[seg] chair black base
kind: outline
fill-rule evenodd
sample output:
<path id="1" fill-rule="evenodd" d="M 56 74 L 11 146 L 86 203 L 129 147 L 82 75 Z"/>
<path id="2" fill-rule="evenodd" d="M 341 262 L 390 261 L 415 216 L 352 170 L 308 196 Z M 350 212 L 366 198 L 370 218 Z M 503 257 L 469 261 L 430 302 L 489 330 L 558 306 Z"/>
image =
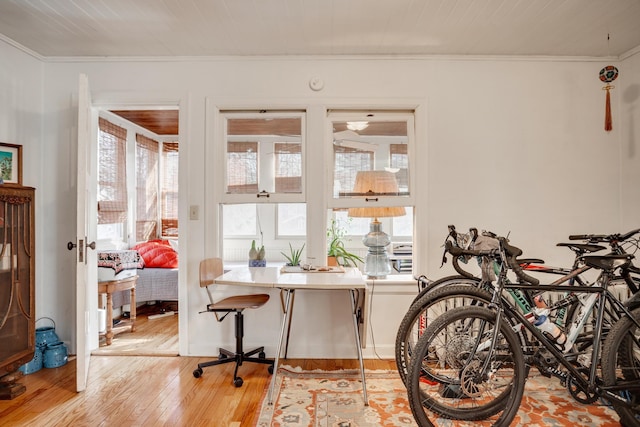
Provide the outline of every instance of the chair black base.
<path id="1" fill-rule="evenodd" d="M 203 368 L 218 365 L 229 363 L 235 363 L 233 383 L 237 388 L 243 386 L 243 379 L 237 375 L 239 367 L 245 362 L 251 363 L 268 364 L 268 373 L 273 374 L 274 360 L 265 358 L 264 347 L 259 347 L 248 352 L 243 352 L 243 316 L 241 311 L 236 311 L 235 319 L 236 339 L 236 351 L 234 352 L 221 348 L 219 350 L 219 355 L 218 359 L 205 362 L 199 363 L 197 368 L 193 372 L 193 376 L 197 378 L 201 377 L 203 373 Z M 257 358 L 253 356 L 257 354 Z"/>

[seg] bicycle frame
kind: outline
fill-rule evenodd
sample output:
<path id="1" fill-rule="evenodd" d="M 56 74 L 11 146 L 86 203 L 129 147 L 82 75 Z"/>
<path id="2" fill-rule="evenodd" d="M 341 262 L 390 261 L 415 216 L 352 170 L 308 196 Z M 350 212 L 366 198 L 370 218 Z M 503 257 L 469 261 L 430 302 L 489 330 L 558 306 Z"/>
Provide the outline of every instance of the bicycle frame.
<path id="1" fill-rule="evenodd" d="M 496 326 L 498 329 L 503 315 L 516 319 L 521 326 L 529 331 L 545 349 L 549 351 L 561 365 L 565 367 L 571 375 L 571 379 L 577 383 L 581 389 L 609 399 L 616 399 L 626 403 L 623 398 L 615 394 L 615 390 L 610 390 L 596 383 L 598 362 L 600 354 L 600 345 L 592 345 L 591 361 L 588 380 L 580 372 L 567 358 L 564 352 L 558 349 L 555 343 L 548 338 L 520 312 L 511 305 L 496 301 L 497 315 Z M 597 305 L 596 323 L 594 333 L 594 343 L 600 343 L 603 333 L 602 329 L 605 310 L 607 303 L 616 308 L 620 318 L 625 315 L 633 320 L 636 326 L 640 328 L 640 324 L 632 317 L 629 310 L 616 298 L 607 289 L 610 278 L 605 273 L 595 286 L 570 286 L 528 285 L 532 290 L 547 291 L 570 291 L 576 293 L 595 294 L 597 298 L 592 298 L 591 302 L 579 324 L 572 328 L 570 334 L 566 339 L 575 339 L 584 326 L 585 322 L 598 300 L 604 303 Z M 503 284 L 503 289 L 517 289 L 523 285 Z M 640 384 L 634 384 L 633 386 L 625 388 L 625 390 L 640 390 Z"/>
<path id="2" fill-rule="evenodd" d="M 613 295 L 608 289 L 609 284 L 614 276 L 613 272 L 616 268 L 613 263 L 609 266 L 602 267 L 602 271 L 594 285 L 589 286 L 563 285 L 562 284 L 592 267 L 586 265 L 560 278 L 552 284 L 540 284 L 538 280 L 524 274 L 515 257 L 521 253 L 520 249 L 509 246 L 503 239 L 500 250 L 495 256 L 499 254 L 501 267 L 494 289 L 492 301 L 488 307 L 496 310 L 496 321 L 494 325 L 493 337 L 488 343 L 479 341 L 474 345 L 474 349 L 488 349 L 489 355 L 495 351 L 497 332 L 505 315 L 510 319 L 509 325 L 515 324 L 520 328 L 526 328 L 539 344 L 551 353 L 558 363 L 566 368 L 569 374 L 547 367 L 547 371 L 557 376 L 572 382 L 567 385 L 575 385 L 583 392 L 599 397 L 605 397 L 609 399 L 617 399 L 627 405 L 626 401 L 611 390 L 599 385 L 597 381 L 597 369 L 600 358 L 600 345 L 603 335 L 604 314 L 607 306 L 613 307 L 616 321 L 624 316 L 630 317 L 639 329 L 640 325 L 631 315 L 630 310 Z M 521 304 L 517 298 L 515 305 L 502 295 L 505 290 L 509 293 L 525 295 L 532 291 L 545 292 L 565 292 L 578 295 L 591 294 L 596 296 L 588 298 L 588 307 L 571 328 L 571 342 L 560 348 L 539 329 L 519 309 Z M 597 307 L 596 322 L 592 347 L 588 378 L 584 377 L 578 368 L 564 355 L 573 345 L 578 335 L 584 328 L 586 320 L 593 311 L 597 301 L 602 301 Z M 505 279 L 508 265 L 523 283 L 514 284 Z M 486 357 L 482 370 L 487 373 L 491 357 Z M 634 384 L 633 387 L 627 387 L 623 390 L 640 390 L 640 384 Z M 468 251 L 469 254 L 476 255 L 482 253 Z M 529 356 L 537 354 L 528 349 Z M 592 266 L 598 265 L 596 260 Z M 617 385 L 616 390 L 622 388 Z"/>

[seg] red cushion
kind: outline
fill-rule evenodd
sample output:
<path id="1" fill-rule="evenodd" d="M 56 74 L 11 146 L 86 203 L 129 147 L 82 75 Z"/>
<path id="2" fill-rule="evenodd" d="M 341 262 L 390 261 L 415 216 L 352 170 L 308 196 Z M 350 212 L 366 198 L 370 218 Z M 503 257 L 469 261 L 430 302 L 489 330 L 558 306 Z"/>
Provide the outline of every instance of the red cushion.
<path id="1" fill-rule="evenodd" d="M 153 241 L 144 242 L 134 246 L 133 249 L 138 251 L 138 252 L 144 261 L 145 266 L 151 268 L 178 268 L 178 255 L 166 240 L 151 240 Z"/>

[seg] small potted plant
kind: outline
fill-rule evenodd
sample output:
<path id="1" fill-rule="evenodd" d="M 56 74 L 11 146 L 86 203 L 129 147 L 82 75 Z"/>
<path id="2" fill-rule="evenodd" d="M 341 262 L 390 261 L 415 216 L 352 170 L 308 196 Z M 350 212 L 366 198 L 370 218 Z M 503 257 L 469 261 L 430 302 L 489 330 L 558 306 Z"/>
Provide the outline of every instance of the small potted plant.
<path id="1" fill-rule="evenodd" d="M 259 249 L 256 246 L 256 242 L 254 239 L 252 242 L 251 248 L 249 252 L 249 261 L 248 263 L 249 267 L 266 267 L 265 253 L 265 249 L 263 244 Z"/>
<path id="2" fill-rule="evenodd" d="M 357 255 L 350 252 L 345 248 L 346 229 L 339 224 L 336 219 L 332 219 L 331 224 L 327 230 L 328 247 L 327 258 L 327 265 L 332 266 L 338 265 L 345 266 L 356 266 L 358 262 L 363 262 L 362 258 Z"/>
<path id="3" fill-rule="evenodd" d="M 290 250 L 289 254 L 284 254 L 286 253 L 282 252 L 281 253 L 285 258 L 287 261 L 287 266 L 300 266 L 302 252 L 305 246 L 305 244 L 304 243 L 300 249 L 293 249 L 293 248 L 290 242 L 289 244 L 290 248 Z"/>

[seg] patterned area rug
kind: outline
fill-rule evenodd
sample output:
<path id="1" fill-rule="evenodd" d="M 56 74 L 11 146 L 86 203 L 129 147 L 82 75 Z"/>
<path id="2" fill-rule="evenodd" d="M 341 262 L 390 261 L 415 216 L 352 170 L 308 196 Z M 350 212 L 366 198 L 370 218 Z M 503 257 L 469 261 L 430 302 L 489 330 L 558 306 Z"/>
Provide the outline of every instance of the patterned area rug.
<path id="1" fill-rule="evenodd" d="M 274 405 L 268 405 L 265 391 L 257 424 L 258 427 L 330 427 L 416 426 L 408 403 L 406 390 L 396 371 L 366 371 L 367 390 L 369 399 L 369 406 L 364 406 L 359 370 L 329 371 L 304 371 L 286 366 L 279 368 L 274 397 Z M 598 402 L 585 406 L 575 401 L 556 378 L 548 379 L 532 372 L 528 379 L 520 409 L 512 425 L 523 426 L 579 426 L 583 427 L 620 426 L 617 415 L 611 408 Z M 476 426 L 488 424 L 476 421 L 464 423 L 434 417 L 430 419 L 437 426 Z"/>
<path id="2" fill-rule="evenodd" d="M 396 371 L 366 370 L 366 381 L 369 405 L 365 407 L 359 370 L 327 371 L 303 371 L 286 366 L 281 366 L 278 371 L 273 405 L 268 405 L 266 397 L 268 390 L 264 394 L 257 426 L 261 427 L 284 426 L 292 427 L 367 426 L 416 426 L 409 406 L 405 387 Z"/>

